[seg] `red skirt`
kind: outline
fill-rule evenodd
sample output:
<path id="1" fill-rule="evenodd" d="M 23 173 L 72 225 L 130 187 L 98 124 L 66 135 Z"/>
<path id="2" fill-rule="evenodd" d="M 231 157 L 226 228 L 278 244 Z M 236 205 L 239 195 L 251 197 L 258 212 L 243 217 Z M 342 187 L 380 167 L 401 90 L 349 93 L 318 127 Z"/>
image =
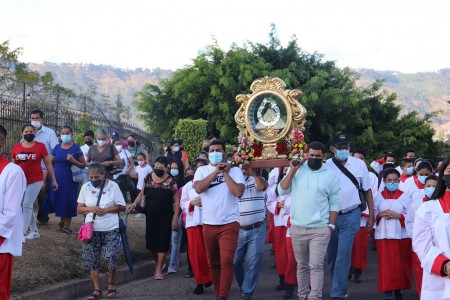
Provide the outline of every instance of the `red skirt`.
<path id="1" fill-rule="evenodd" d="M 416 288 L 418 295 L 418 296 L 420 300 L 422 283 L 423 273 L 423 268 L 421 267 L 421 263 L 416 253 L 414 252 L 413 251 L 412 257 L 412 261 L 414 273 Z"/>
<path id="2" fill-rule="evenodd" d="M 411 289 L 412 259 L 412 247 L 411 238 L 405 239 L 381 239 L 377 240 L 378 273 L 378 291 L 385 292 L 398 289 L 403 290 Z"/>
<path id="3" fill-rule="evenodd" d="M 8 253 L 0 253 L 0 300 L 9 300 L 10 298 L 10 293 L 12 278 L 13 265 L 14 259 L 13 255 L 12 255 Z"/>
<path id="4" fill-rule="evenodd" d="M 203 284 L 211 282 L 210 272 L 208 262 L 207 254 L 204 241 L 203 234 L 203 230 L 201 225 L 199 226 L 186 228 L 188 245 L 189 259 L 192 267 L 196 282 L 196 284 Z"/>
<path id="5" fill-rule="evenodd" d="M 365 228 L 361 227 L 357 233 L 354 239 L 354 242 L 352 247 L 351 266 L 354 268 L 362 269 L 366 269 L 367 265 L 368 248 L 368 244 L 369 240 L 367 231 Z"/>
<path id="6" fill-rule="evenodd" d="M 285 278 L 285 282 L 286 284 L 297 285 L 297 262 L 295 258 L 294 251 L 293 252 L 292 238 L 290 237 L 286 237 L 287 264 Z"/>
<path id="7" fill-rule="evenodd" d="M 275 258 L 277 274 L 280 275 L 285 275 L 286 273 L 287 259 L 286 240 L 286 232 L 287 228 L 284 226 L 277 226 L 275 227 L 274 228 L 274 242 Z"/>

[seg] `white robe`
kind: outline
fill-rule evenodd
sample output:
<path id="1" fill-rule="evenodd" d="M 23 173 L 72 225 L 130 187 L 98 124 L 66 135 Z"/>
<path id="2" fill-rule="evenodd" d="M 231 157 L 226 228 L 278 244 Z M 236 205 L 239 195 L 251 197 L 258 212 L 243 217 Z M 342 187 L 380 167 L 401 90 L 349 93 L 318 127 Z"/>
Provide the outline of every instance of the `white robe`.
<path id="1" fill-rule="evenodd" d="M 410 237 L 407 232 L 406 228 L 401 226 L 401 223 L 399 219 L 391 219 L 381 218 L 375 230 L 375 239 L 402 239 Z M 385 199 L 380 192 L 375 199 L 374 204 L 374 211 L 375 217 L 381 212 L 389 209 L 397 213 L 403 214 L 406 219 L 408 203 L 411 202 L 409 196 L 404 193 L 397 199 Z"/>
<path id="2" fill-rule="evenodd" d="M 284 207 L 280 209 L 278 214 L 274 213 L 276 212 L 276 208 L 279 202 L 286 200 L 285 203 L 286 203 L 288 198 L 290 198 L 290 195 L 280 196 L 277 197 L 275 191 L 277 187 L 277 184 L 269 189 L 268 190 L 267 196 L 268 196 L 266 203 L 267 208 L 274 216 L 274 225 L 275 227 L 282 226 L 286 226 L 287 223 L 287 219 L 283 221 L 283 215 L 286 215 L 285 209 Z M 289 213 L 286 214 L 289 215 Z"/>
<path id="3" fill-rule="evenodd" d="M 418 256 L 423 268 L 423 278 L 422 285 L 421 300 L 441 300 L 450 299 L 450 279 L 446 277 L 442 277 L 432 273 L 432 267 L 439 255 L 443 255 L 450 259 L 450 215 L 444 212 L 438 200 L 429 200 L 420 205 L 417 211 L 413 227 L 413 249 Z"/>
<path id="4" fill-rule="evenodd" d="M 23 225 L 22 218 L 22 209 L 21 205 L 26 186 L 26 179 L 21 167 L 13 163 L 9 163 L 3 170 L 0 176 L 0 236 L 6 238 L 0 247 L 0 253 L 9 253 L 14 256 L 22 256 Z"/>
<path id="5" fill-rule="evenodd" d="M 183 186 L 182 191 L 182 195 L 180 200 L 180 204 L 182 209 L 186 214 L 186 221 L 185 228 L 193 227 L 203 225 L 202 220 L 202 210 L 199 206 L 195 205 L 193 211 L 189 211 L 190 202 L 196 198 L 200 196 L 200 195 L 196 193 L 195 189 L 193 187 L 193 183 L 194 182 L 190 181 Z"/>

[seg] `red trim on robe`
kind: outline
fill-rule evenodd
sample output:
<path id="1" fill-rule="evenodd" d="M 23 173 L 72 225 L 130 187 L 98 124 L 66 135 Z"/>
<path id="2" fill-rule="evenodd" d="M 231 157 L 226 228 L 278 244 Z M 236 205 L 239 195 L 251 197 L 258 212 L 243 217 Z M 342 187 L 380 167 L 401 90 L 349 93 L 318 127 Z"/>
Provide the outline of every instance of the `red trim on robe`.
<path id="1" fill-rule="evenodd" d="M 450 192 L 445 192 L 443 196 L 439 198 L 439 201 L 442 208 L 444 212 L 445 213 L 449 213 L 450 203 Z"/>
<path id="2" fill-rule="evenodd" d="M 423 202 L 425 202 L 431 199 L 427 196 L 426 195 L 423 199 Z"/>
<path id="3" fill-rule="evenodd" d="M 435 274 L 442 277 L 446 277 L 447 275 L 442 271 L 443 265 L 445 262 L 449 260 L 445 255 L 441 254 L 437 256 L 433 264 L 431 271 Z"/>
<path id="4" fill-rule="evenodd" d="M 362 269 L 366 269 L 367 265 L 368 247 L 369 239 L 367 230 L 363 227 L 361 227 L 355 236 L 354 241 L 352 246 L 351 265 L 354 268 Z"/>
<path id="5" fill-rule="evenodd" d="M 279 215 L 281 209 L 278 205 L 278 201 L 275 209 L 275 215 Z"/>
<path id="6" fill-rule="evenodd" d="M 192 203 L 193 199 L 189 204 L 188 210 L 189 212 L 193 212 L 194 210 L 194 205 L 192 205 Z"/>
<path id="7" fill-rule="evenodd" d="M 297 285 L 297 262 L 295 258 L 294 251 L 293 252 L 292 238 L 288 237 L 286 237 L 286 249 L 287 263 L 285 277 L 285 283 L 288 284 Z"/>
<path id="8" fill-rule="evenodd" d="M 407 179 L 411 177 L 413 175 L 408 175 L 402 174 L 400 177 L 401 182 L 403 182 L 403 184 L 406 180 Z"/>
<path id="9" fill-rule="evenodd" d="M 423 184 L 418 180 L 418 176 L 416 174 L 414 177 L 414 181 L 416 185 L 419 189 L 423 189 L 425 188 L 425 184 Z"/>
<path id="10" fill-rule="evenodd" d="M 413 251 L 412 258 L 412 263 L 414 274 L 416 289 L 419 299 L 421 299 L 422 278 L 423 278 L 423 268 L 421 267 L 421 263 L 416 253 L 414 252 Z"/>
<path id="11" fill-rule="evenodd" d="M 289 215 L 287 223 L 287 227 L 290 228 L 291 226 L 290 217 Z"/>
<path id="12" fill-rule="evenodd" d="M 390 192 L 386 187 L 381 193 L 381 194 L 385 200 L 397 200 L 403 193 L 404 192 L 399 189 L 395 190 L 394 192 Z"/>
<path id="13" fill-rule="evenodd" d="M 2 245 L 6 238 L 5 238 L 2 236 L 0 236 L 0 247 Z"/>
<path id="14" fill-rule="evenodd" d="M 401 226 L 401 227 L 405 228 L 405 218 L 403 214 L 400 214 L 400 220 L 399 218 Z"/>

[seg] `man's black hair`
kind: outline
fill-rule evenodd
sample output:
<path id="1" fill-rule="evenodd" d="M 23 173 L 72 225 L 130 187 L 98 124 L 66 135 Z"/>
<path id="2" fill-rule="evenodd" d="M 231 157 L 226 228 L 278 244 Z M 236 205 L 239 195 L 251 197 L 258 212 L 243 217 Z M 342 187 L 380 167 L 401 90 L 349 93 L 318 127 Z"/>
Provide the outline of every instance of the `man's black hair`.
<path id="1" fill-rule="evenodd" d="M 221 145 L 224 152 L 225 150 L 226 152 L 226 148 L 225 143 L 220 140 L 216 139 L 217 140 L 213 140 L 210 144 L 210 147 L 214 145 Z"/>
<path id="2" fill-rule="evenodd" d="M 85 131 L 85 132 L 83 136 L 84 137 L 88 136 L 93 138 L 94 140 L 94 132 L 92 130 L 89 130 Z"/>
<path id="3" fill-rule="evenodd" d="M 44 118 L 44 112 L 42 110 L 38 109 L 35 109 L 31 111 L 31 114 L 39 114 L 40 116 L 40 118 Z"/>
<path id="4" fill-rule="evenodd" d="M 321 143 L 317 141 L 312 141 L 314 142 L 311 142 L 308 146 L 309 149 L 316 150 L 321 150 L 324 155 L 325 153 L 325 146 Z"/>

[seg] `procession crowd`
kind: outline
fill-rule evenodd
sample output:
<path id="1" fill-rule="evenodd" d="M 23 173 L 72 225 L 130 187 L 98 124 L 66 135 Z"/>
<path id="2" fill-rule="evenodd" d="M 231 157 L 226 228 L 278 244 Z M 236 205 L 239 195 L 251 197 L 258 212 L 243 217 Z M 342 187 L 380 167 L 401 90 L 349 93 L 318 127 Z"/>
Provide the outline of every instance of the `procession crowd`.
<path id="1" fill-rule="evenodd" d="M 120 228 L 120 212 L 133 213 L 138 217 L 145 215 L 146 246 L 155 262 L 154 280 L 163 280 L 168 274 L 177 273 L 181 249 L 185 248 L 188 264 L 187 278 L 194 277 L 196 284 L 193 293 L 199 295 L 213 285 L 216 299 L 227 300 L 234 279 L 240 288 L 240 299 L 249 300 L 255 294 L 265 243 L 271 243 L 279 283 L 274 287 L 284 299 L 293 298 L 296 289 L 298 299 L 322 299 L 325 264 L 329 268 L 333 280 L 329 296 L 333 299 L 353 298 L 347 281 L 362 282 L 369 246 L 376 248 L 378 261 L 378 290 L 381 299 L 403 299 L 402 290 L 411 289 L 413 271 L 418 295 L 422 300 L 450 299 L 450 207 L 450 156 L 437 163 L 429 159 L 417 159 L 414 149 L 408 148 L 399 160 L 392 152 L 370 163 L 370 172 L 362 150 L 351 149 L 351 138 L 345 133 L 336 134 L 330 142 L 331 158 L 326 159 L 327 151 L 322 142 L 311 142 L 303 160 L 291 160 L 290 165 L 270 170 L 233 165 L 222 141 L 212 138 L 204 141 L 191 165 L 182 140 L 172 141 L 164 154 L 151 161 L 148 153 L 132 133 L 124 139 L 117 131 L 110 134 L 103 129 L 84 132 L 84 145 L 80 146 L 73 141 L 74 132 L 70 126 L 62 126 L 59 141 L 55 132 L 44 125 L 44 112 L 35 109 L 30 116 L 30 123 L 22 126 L 22 137 L 8 137 L 6 129 L 0 124 L 0 299 L 9 299 L 14 256 L 21 256 L 23 244 L 40 237 L 39 227 L 48 224 L 50 214 L 55 214 L 61 234 L 69 236 L 74 235 L 71 220 L 79 214 L 85 215 L 85 224 L 93 224 L 93 233 L 89 240 L 82 243 L 82 266 L 90 275 L 95 289 L 87 299 L 116 298 L 115 272 L 118 266 L 121 241 Z M 99 271 L 102 259 L 107 266 L 109 279 L 105 296 L 99 282 Z M 7 138 L 20 140 L 11 151 L 11 163 L 2 154 Z M 33 206 L 37 200 L 39 209 L 36 217 Z"/>

